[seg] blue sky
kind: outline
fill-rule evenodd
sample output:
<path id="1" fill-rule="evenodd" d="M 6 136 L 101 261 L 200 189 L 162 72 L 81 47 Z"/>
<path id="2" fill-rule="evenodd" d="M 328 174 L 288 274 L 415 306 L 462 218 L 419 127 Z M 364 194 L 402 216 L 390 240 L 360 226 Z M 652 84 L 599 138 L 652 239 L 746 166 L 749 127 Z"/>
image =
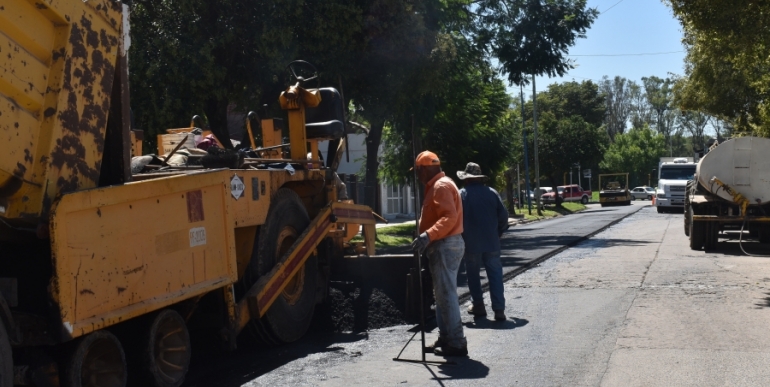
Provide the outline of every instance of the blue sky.
<path id="1" fill-rule="evenodd" d="M 682 34 L 680 24 L 674 17 L 670 8 L 658 0 L 588 0 L 588 6 L 599 10 L 600 14 L 586 34 L 586 38 L 577 40 L 576 45 L 569 50 L 570 58 L 576 60 L 576 67 L 561 78 L 537 77 L 536 82 L 538 91 L 545 90 L 551 83 L 559 83 L 573 80 L 578 82 L 589 79 L 598 82 L 605 75 L 610 77 L 621 76 L 641 84 L 641 78 L 647 76 L 667 77 L 668 73 L 683 74 L 684 49 L 681 43 Z M 525 88 L 525 98 L 529 100 L 532 91 L 531 84 Z M 509 87 L 509 93 L 518 95 L 518 87 Z M 652 53 L 670 53 L 655 55 L 626 55 L 629 54 L 650 54 Z M 595 56 L 597 55 L 624 55 L 622 56 Z"/>

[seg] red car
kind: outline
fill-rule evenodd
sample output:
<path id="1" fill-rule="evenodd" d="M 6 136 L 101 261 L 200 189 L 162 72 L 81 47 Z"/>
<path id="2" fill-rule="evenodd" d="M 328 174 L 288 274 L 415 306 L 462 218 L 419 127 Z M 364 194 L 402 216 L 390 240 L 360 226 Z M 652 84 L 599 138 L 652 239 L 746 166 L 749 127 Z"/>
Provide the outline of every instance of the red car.
<path id="1" fill-rule="evenodd" d="M 572 185 L 558 186 L 557 188 L 557 192 L 552 192 L 541 195 L 543 203 L 550 204 L 555 203 L 557 194 L 561 201 L 574 202 L 579 202 L 586 205 L 590 200 L 592 195 L 591 191 L 585 191 L 577 184 Z"/>

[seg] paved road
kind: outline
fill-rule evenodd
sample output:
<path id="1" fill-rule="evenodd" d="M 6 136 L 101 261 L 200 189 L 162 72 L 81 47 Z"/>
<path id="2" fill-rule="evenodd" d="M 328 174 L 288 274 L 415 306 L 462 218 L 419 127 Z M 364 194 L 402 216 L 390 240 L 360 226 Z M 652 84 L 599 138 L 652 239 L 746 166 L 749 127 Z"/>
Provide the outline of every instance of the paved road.
<path id="1" fill-rule="evenodd" d="M 350 341 L 330 343 L 325 352 L 309 353 L 246 382 L 245 386 L 299 385 L 328 386 L 373 386 L 396 385 L 443 386 L 765 386 L 770 378 L 770 259 L 742 255 L 735 240 L 721 242 L 715 252 L 690 251 L 682 229 L 681 214 L 659 214 L 647 207 L 588 240 L 552 257 L 506 283 L 505 288 L 509 320 L 501 324 L 464 315 L 470 358 L 456 358 L 458 365 L 428 366 L 391 361 L 410 334 L 404 326 L 370 332 L 366 337 L 338 337 Z M 770 246 L 755 243 L 745 246 L 750 252 L 769 254 Z M 418 345 L 412 345 L 403 356 L 414 359 L 419 357 Z"/>
<path id="2" fill-rule="evenodd" d="M 244 349 L 216 356 L 205 356 L 195 359 L 186 386 L 223 387 L 269 385 L 315 385 L 325 381 L 334 385 L 360 385 L 356 377 L 350 380 L 345 377 L 329 378 L 326 368 L 343 365 L 359 358 L 377 363 L 381 360 L 379 372 L 394 367 L 401 369 L 403 363 L 395 363 L 390 360 L 412 334 L 406 331 L 411 327 L 399 326 L 391 328 L 362 333 L 310 334 L 298 343 L 271 349 Z M 561 218 L 515 226 L 503 236 L 503 260 L 506 273 L 511 276 L 573 245 L 577 244 L 598 231 L 649 205 L 649 202 L 638 202 L 632 206 L 603 208 L 597 205 L 590 205 L 587 211 Z M 479 376 L 488 372 L 484 365 L 475 360 L 475 351 L 477 328 L 510 329 L 527 325 L 528 321 L 509 311 L 509 315 L 515 317 L 504 323 L 494 323 L 484 320 L 473 321 L 466 316 L 469 324 L 468 335 L 472 345 L 471 373 Z M 375 385 L 389 384 L 374 371 L 366 384 Z M 415 358 L 420 354 L 407 351 L 404 356 Z M 519 296 L 510 297 L 510 305 Z M 413 372 L 411 364 L 405 371 Z M 411 349 L 420 347 L 412 344 Z M 356 373 L 355 366 L 350 372 Z M 469 367 L 463 367 L 465 373 Z"/>
<path id="3" fill-rule="evenodd" d="M 567 216 L 548 220 L 517 225 L 504 234 L 501 243 L 502 253 L 501 257 L 505 278 L 509 278 L 537 263 L 567 248 L 585 240 L 595 233 L 641 209 L 650 205 L 650 201 L 634 201 L 631 206 L 620 206 L 602 207 L 598 204 L 589 204 L 587 210 Z M 461 300 L 465 301 L 469 298 L 465 275 L 461 273 L 458 283 Z M 482 270 L 482 284 L 486 288 L 486 278 Z"/>

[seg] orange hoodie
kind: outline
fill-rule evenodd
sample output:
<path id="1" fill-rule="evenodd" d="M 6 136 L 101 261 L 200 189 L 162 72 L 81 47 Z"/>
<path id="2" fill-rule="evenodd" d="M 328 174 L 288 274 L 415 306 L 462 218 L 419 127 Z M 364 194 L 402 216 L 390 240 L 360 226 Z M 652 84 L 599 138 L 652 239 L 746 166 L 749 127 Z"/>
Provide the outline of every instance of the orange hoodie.
<path id="1" fill-rule="evenodd" d="M 450 178 L 446 177 L 444 172 L 440 172 L 426 184 L 425 197 L 421 214 L 420 222 L 419 233 L 427 232 L 431 242 L 433 242 L 451 236 L 463 233 L 463 210 L 462 203 L 457 186 Z"/>

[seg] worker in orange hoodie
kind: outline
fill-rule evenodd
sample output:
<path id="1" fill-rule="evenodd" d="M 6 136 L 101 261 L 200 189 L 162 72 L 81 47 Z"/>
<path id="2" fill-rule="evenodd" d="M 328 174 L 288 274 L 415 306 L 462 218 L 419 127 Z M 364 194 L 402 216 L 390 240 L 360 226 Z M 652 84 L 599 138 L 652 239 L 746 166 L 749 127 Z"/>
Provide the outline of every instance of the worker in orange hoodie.
<path id="1" fill-rule="evenodd" d="M 412 248 L 421 254 L 425 252 L 428 258 L 433 284 L 436 303 L 436 318 L 440 336 L 433 347 L 435 355 L 444 356 L 467 356 L 467 341 L 464 336 L 457 291 L 457 275 L 465 246 L 462 236 L 463 230 L 463 208 L 458 188 L 453 181 L 442 172 L 438 156 L 430 151 L 424 151 L 417 156 L 415 167 L 419 179 L 425 186 L 425 195 L 419 225 L 419 235 L 412 243 Z"/>

